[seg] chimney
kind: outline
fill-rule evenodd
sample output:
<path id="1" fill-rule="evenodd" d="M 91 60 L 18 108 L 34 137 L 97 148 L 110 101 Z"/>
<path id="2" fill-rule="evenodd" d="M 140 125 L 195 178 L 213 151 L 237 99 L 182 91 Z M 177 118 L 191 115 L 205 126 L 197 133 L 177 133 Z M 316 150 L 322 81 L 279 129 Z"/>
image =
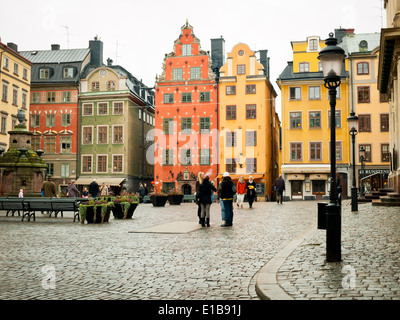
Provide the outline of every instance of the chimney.
<path id="1" fill-rule="evenodd" d="M 98 39 L 97 35 L 94 39 L 89 41 L 89 47 L 91 50 L 91 57 L 90 64 L 94 67 L 99 67 L 103 65 L 103 42 Z"/>
<path id="2" fill-rule="evenodd" d="M 341 43 L 344 37 L 354 35 L 354 29 L 347 29 L 342 28 L 338 29 L 335 29 L 335 38 L 337 38 L 339 44 Z"/>
<path id="3" fill-rule="evenodd" d="M 11 49 L 17 52 L 18 52 L 18 46 L 14 43 L 11 42 L 7 43 L 7 46 Z"/>
<path id="4" fill-rule="evenodd" d="M 221 38 L 213 39 L 211 39 L 211 51 L 212 67 L 212 71 L 217 74 L 218 79 L 219 77 L 219 70 L 225 63 L 225 40 L 224 40 L 221 35 Z"/>
<path id="5" fill-rule="evenodd" d="M 108 58 L 107 61 L 107 66 L 112 66 L 113 62 L 114 61 L 110 58 Z"/>
<path id="6" fill-rule="evenodd" d="M 60 50 L 60 45 L 58 44 L 52 44 L 51 46 L 51 50 L 54 51 Z"/>
<path id="7" fill-rule="evenodd" d="M 269 66 L 270 59 L 267 54 L 268 54 L 268 50 L 260 50 L 260 63 L 263 65 L 264 69 L 264 73 L 267 77 L 269 80 L 270 72 L 270 64 Z"/>

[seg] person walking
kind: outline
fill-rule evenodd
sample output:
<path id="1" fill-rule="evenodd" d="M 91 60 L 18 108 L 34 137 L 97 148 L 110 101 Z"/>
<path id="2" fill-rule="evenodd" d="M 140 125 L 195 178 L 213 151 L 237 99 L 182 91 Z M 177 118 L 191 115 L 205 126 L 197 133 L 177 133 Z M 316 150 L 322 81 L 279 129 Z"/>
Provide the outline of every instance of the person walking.
<path id="1" fill-rule="evenodd" d="M 249 180 L 246 184 L 247 193 L 247 197 L 249 202 L 249 208 L 253 208 L 252 207 L 256 194 L 256 185 L 254 181 L 253 180 L 252 175 L 251 177 L 250 175 Z"/>
<path id="2" fill-rule="evenodd" d="M 200 216 L 202 228 L 206 226 L 205 225 L 210 228 L 210 208 L 212 203 L 211 199 L 211 195 L 213 191 L 216 191 L 216 188 L 210 183 L 209 179 L 210 178 L 206 175 L 203 180 L 199 187 L 199 200 L 201 207 L 201 218 Z"/>
<path id="3" fill-rule="evenodd" d="M 282 175 L 278 175 L 280 176 L 275 180 L 275 187 L 274 187 L 276 191 L 276 199 L 278 204 L 281 203 L 282 205 L 283 201 L 283 192 L 285 189 L 285 183 L 282 177 Z"/>
<path id="4" fill-rule="evenodd" d="M 234 185 L 230 177 L 228 172 L 225 172 L 223 175 L 222 183 L 221 181 L 220 199 L 223 203 L 224 208 L 225 212 L 225 223 L 220 226 L 225 227 L 226 227 L 234 225 L 233 224 L 233 198 L 234 192 L 233 187 Z"/>
<path id="5" fill-rule="evenodd" d="M 236 187 L 237 193 L 237 207 L 239 207 L 243 208 L 244 196 L 245 196 L 246 188 L 246 183 L 244 180 L 243 176 L 241 176 L 237 183 L 237 189 Z"/>
<path id="6" fill-rule="evenodd" d="M 225 211 L 224 202 L 222 201 L 221 194 L 221 182 L 218 186 L 217 191 L 217 198 L 220 204 L 221 209 L 222 225 L 226 223 L 225 216 Z"/>
<path id="7" fill-rule="evenodd" d="M 72 198 L 76 198 L 78 195 L 80 193 L 75 184 L 76 182 L 74 179 L 69 185 L 67 191 L 67 197 Z"/>
<path id="8" fill-rule="evenodd" d="M 89 195 L 93 198 L 95 199 L 97 196 L 99 192 L 99 186 L 96 181 L 96 179 L 92 179 L 94 180 L 90 183 L 89 188 Z"/>
<path id="9" fill-rule="evenodd" d="M 100 194 L 101 196 L 105 196 L 109 195 L 108 188 L 103 181 L 101 188 L 100 189 Z"/>
<path id="10" fill-rule="evenodd" d="M 46 197 L 56 197 L 56 186 L 54 182 L 52 180 L 52 175 L 48 175 L 47 179 L 48 180 L 44 182 L 42 186 L 43 196 Z"/>
<path id="11" fill-rule="evenodd" d="M 141 182 L 139 185 L 138 193 L 140 197 L 140 203 L 143 203 L 143 198 L 146 194 L 146 190 Z"/>
<path id="12" fill-rule="evenodd" d="M 204 175 L 204 173 L 203 172 L 199 172 L 198 175 L 195 186 L 196 198 L 196 203 L 198 206 L 197 215 L 198 213 L 199 222 L 201 225 L 201 207 L 199 199 L 199 188 L 203 181 Z"/>

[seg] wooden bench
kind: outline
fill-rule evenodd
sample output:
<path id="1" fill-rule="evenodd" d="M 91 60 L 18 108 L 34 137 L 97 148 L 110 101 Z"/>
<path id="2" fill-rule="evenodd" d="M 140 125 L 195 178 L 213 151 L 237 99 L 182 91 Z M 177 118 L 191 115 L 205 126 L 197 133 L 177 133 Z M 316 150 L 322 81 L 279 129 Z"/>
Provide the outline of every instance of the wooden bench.
<path id="1" fill-rule="evenodd" d="M 80 219 L 79 214 L 79 207 L 80 201 L 79 201 L 74 198 L 56 198 L 52 200 L 52 213 L 54 213 L 56 218 L 59 213 L 60 213 L 62 218 L 63 216 L 63 212 L 66 211 L 70 211 L 74 212 L 74 221 L 73 219 L 74 223 L 77 217 L 79 222 Z"/>
<path id="2" fill-rule="evenodd" d="M 8 216 L 11 211 L 13 217 L 15 212 L 17 212 L 19 217 L 20 216 L 22 211 L 22 221 L 24 220 L 25 216 L 28 216 L 28 221 L 29 221 L 31 217 L 27 211 L 27 208 L 23 198 L 3 198 L 1 201 L 2 205 L 1 203 L 2 210 L 6 210 L 7 212 L 6 216 Z"/>
<path id="3" fill-rule="evenodd" d="M 192 194 L 189 195 L 188 193 L 186 196 L 185 194 L 182 201 L 185 202 L 194 202 L 196 200 L 196 196 Z"/>

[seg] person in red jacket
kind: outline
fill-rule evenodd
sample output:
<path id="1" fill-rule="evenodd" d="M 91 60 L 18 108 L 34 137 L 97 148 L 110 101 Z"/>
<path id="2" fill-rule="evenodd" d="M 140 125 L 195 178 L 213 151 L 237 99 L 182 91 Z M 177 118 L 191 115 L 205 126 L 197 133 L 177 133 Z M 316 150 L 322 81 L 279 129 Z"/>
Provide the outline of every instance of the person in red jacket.
<path id="1" fill-rule="evenodd" d="M 239 207 L 243 208 L 243 204 L 246 190 L 246 184 L 244 180 L 243 176 L 241 176 L 237 183 L 237 189 L 236 187 L 237 195 L 237 207 Z"/>

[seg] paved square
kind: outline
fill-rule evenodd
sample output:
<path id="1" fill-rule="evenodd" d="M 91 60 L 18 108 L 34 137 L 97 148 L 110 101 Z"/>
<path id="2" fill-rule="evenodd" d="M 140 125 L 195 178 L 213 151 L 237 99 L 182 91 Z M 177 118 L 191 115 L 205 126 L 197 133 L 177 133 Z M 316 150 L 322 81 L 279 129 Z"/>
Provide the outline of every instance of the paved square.
<path id="1" fill-rule="evenodd" d="M 172 234 L 186 233 L 194 231 L 199 230 L 202 228 L 200 224 L 195 222 L 187 221 L 174 221 L 176 222 L 172 222 L 152 227 L 139 230 L 131 231 L 129 232 L 132 233 L 174 233 Z"/>

